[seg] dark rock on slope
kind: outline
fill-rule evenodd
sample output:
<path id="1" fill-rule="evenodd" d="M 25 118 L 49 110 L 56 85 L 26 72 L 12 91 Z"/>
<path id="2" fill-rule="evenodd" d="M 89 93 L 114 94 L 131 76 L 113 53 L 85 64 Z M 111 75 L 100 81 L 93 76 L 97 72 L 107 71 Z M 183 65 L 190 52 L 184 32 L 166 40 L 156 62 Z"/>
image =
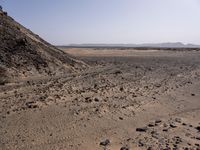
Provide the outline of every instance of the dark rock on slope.
<path id="1" fill-rule="evenodd" d="M 13 78 L 17 78 L 21 77 L 21 78 L 40 75 L 55 75 L 67 73 L 75 71 L 82 69 L 87 66 L 87 65 L 60 50 L 46 42 L 37 35 L 33 33 L 15 21 L 4 12 L 0 10 L 0 62 L 1 76 L 3 79 L 3 76 Z"/>

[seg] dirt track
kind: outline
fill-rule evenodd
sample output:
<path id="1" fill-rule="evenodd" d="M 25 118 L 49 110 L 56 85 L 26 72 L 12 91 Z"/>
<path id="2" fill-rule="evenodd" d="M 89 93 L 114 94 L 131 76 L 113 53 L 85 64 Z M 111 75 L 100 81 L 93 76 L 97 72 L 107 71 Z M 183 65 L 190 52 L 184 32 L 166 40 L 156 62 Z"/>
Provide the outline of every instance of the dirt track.
<path id="1" fill-rule="evenodd" d="M 78 74 L 69 74 L 65 76 L 52 78 L 40 78 L 27 81 L 21 81 L 0 87 L 0 149 L 18 149 L 22 150 L 33 149 L 44 149 L 48 150 L 61 149 L 75 150 L 79 149 L 90 150 L 99 150 L 103 149 L 118 150 L 122 147 L 132 149 L 162 149 L 166 148 L 185 149 L 183 148 L 195 149 L 200 148 L 200 69 L 200 53 L 197 51 L 137 51 L 128 51 L 122 50 L 106 55 L 106 52 L 101 56 L 93 51 L 89 54 L 83 51 L 83 55 L 77 52 L 78 57 L 90 64 L 90 68 Z M 69 49 L 65 50 L 72 54 L 76 54 L 76 52 Z"/>

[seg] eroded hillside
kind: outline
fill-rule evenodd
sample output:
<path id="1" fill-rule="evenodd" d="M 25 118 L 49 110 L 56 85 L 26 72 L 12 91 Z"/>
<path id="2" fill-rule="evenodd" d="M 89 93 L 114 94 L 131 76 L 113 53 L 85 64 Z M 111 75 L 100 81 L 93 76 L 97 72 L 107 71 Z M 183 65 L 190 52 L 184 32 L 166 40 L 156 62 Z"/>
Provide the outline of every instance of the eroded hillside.
<path id="1" fill-rule="evenodd" d="M 18 23 L 12 18 L 7 15 L 8 14 L 0 10 L 0 42 L 1 40 L 0 49 L 0 66 L 2 75 L 10 77 L 10 79 L 27 77 L 41 75 L 53 75 L 67 73 L 79 70 L 87 66 L 83 62 L 79 61 L 48 43 L 35 34 Z"/>

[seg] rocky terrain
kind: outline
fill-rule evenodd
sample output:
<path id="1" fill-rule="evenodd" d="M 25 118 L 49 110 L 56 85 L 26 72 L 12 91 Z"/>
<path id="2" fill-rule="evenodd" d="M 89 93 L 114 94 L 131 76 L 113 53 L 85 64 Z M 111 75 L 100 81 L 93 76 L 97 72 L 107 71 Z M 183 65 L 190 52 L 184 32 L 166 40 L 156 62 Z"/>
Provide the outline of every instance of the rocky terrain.
<path id="1" fill-rule="evenodd" d="M 200 97 L 200 55 L 198 51 L 177 52 L 167 51 L 161 51 L 141 52 L 133 51 L 133 56 L 125 56 L 121 57 L 117 56 L 110 57 L 88 56 L 79 57 L 91 66 L 87 69 L 78 73 L 67 74 L 61 77 L 51 77 L 43 79 L 35 79 L 1 86 L 1 92 L 0 96 L 1 100 L 0 110 L 1 116 L 1 133 L 0 139 L 2 149 L 92 149 L 124 150 L 127 149 L 199 149 L 200 139 L 199 141 L 200 131 L 199 133 L 200 120 L 199 116 L 200 110 L 200 105 L 199 101 Z"/>
<path id="2" fill-rule="evenodd" d="M 0 73 L 2 76 L 0 80 L 5 80 L 2 78 L 8 77 L 12 80 L 22 78 L 20 79 L 26 78 L 31 76 L 46 75 L 52 75 L 64 73 L 72 72 L 78 69 L 85 65 L 83 62 L 80 62 L 72 57 L 56 48 L 40 38 L 40 37 L 24 27 L 15 21 L 4 12 L 0 10 L 0 42 L 1 40 L 0 49 L 0 68 L 1 72 Z"/>
<path id="3" fill-rule="evenodd" d="M 0 73 L 6 76 L 5 71 L 8 72 L 10 77 L 15 76 L 19 78 L 23 69 L 25 71 L 23 80 L 11 80 L 7 83 L 0 85 L 0 149 L 5 150 L 25 150 L 29 149 L 36 150 L 83 150 L 156 150 L 160 149 L 167 150 L 200 150 L 200 54 L 198 50 L 177 51 L 157 50 L 117 50 L 109 51 L 104 50 L 102 54 L 97 50 L 89 49 L 74 49 L 67 48 L 62 51 L 44 42 L 38 37 L 34 40 L 27 30 L 21 34 L 26 37 L 25 41 L 29 46 L 22 44 L 13 51 L 5 47 L 12 46 L 13 39 L 18 35 L 12 35 L 16 32 L 18 24 L 14 22 L 14 27 L 7 25 L 11 32 L 12 37 L 5 40 L 12 43 L 10 44 L 2 43 L 0 48 L 1 64 L 4 68 Z M 1 31 L 7 32 L 1 35 L 1 41 L 4 39 L 8 32 L 3 24 L 7 24 L 7 21 L 13 20 L 1 13 Z M 25 49 L 36 42 L 35 49 Z M 42 62 L 38 63 L 39 67 L 35 66 L 35 60 L 40 60 L 40 57 Z M 34 68 L 35 72 L 26 69 L 29 67 Z M 50 62 L 49 63 L 49 57 L 56 61 Z M 43 73 L 44 70 L 50 71 L 51 73 Z M 29 54 L 29 50 L 35 54 Z M 42 65 L 44 61 L 48 65 Z M 10 56 L 14 57 L 12 62 Z M 16 60 L 19 65 L 15 65 Z M 29 61 L 26 63 L 21 63 L 25 61 Z M 18 56 L 22 56 L 21 60 Z"/>

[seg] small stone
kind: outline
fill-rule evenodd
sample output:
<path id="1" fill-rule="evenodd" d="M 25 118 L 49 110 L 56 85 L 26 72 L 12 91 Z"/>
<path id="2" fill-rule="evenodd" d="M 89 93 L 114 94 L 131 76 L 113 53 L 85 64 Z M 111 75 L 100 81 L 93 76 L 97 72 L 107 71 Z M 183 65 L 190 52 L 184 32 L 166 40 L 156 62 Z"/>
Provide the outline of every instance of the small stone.
<path id="1" fill-rule="evenodd" d="M 186 133 L 185 135 L 186 137 L 190 137 L 192 135 L 190 133 Z"/>
<path id="2" fill-rule="evenodd" d="M 95 103 L 96 102 L 99 102 L 99 98 L 94 98 Z"/>
<path id="3" fill-rule="evenodd" d="M 182 122 L 181 118 L 175 118 L 175 120 L 176 122 L 181 123 Z"/>
<path id="4" fill-rule="evenodd" d="M 153 148 L 152 147 L 148 147 L 147 150 L 153 150 Z"/>
<path id="5" fill-rule="evenodd" d="M 182 123 L 183 127 L 184 126 L 188 125 L 186 123 Z"/>
<path id="6" fill-rule="evenodd" d="M 94 88 L 97 88 L 98 85 L 96 84 L 94 84 Z"/>
<path id="7" fill-rule="evenodd" d="M 162 130 L 165 132 L 168 132 L 168 129 L 166 128 Z"/>
<path id="8" fill-rule="evenodd" d="M 123 120 L 123 118 L 121 117 L 118 118 L 121 120 Z"/>
<path id="9" fill-rule="evenodd" d="M 101 142 L 100 143 L 101 146 L 106 146 L 110 144 L 110 140 L 108 139 L 105 140 Z"/>
<path id="10" fill-rule="evenodd" d="M 171 150 L 171 148 L 169 147 L 167 147 L 162 150 Z"/>
<path id="11" fill-rule="evenodd" d="M 192 92 L 191 96 L 195 96 L 194 92 L 193 94 Z"/>
<path id="12" fill-rule="evenodd" d="M 125 90 L 124 89 L 123 87 L 120 87 L 120 90 L 121 92 Z"/>
<path id="13" fill-rule="evenodd" d="M 143 147 L 144 146 L 144 142 L 140 139 L 138 142 L 138 146 L 141 147 Z"/>
<path id="14" fill-rule="evenodd" d="M 136 128 L 136 131 L 141 132 L 146 132 L 147 131 L 147 127 L 143 127 L 141 128 Z"/>
<path id="15" fill-rule="evenodd" d="M 114 74 L 118 75 L 116 74 L 122 74 L 122 71 L 118 70 L 117 71 L 116 70 Z"/>
<path id="16" fill-rule="evenodd" d="M 36 103 L 32 101 L 28 102 L 26 102 L 25 105 L 29 108 L 38 108 L 38 105 L 34 104 Z"/>
<path id="17" fill-rule="evenodd" d="M 167 128 L 168 126 L 169 125 L 165 123 L 164 122 L 163 127 Z"/>
<path id="18" fill-rule="evenodd" d="M 200 140 L 200 136 L 199 136 L 195 138 L 198 140 Z"/>
<path id="19" fill-rule="evenodd" d="M 147 125 L 150 127 L 154 127 L 155 125 L 155 123 L 153 122 L 151 122 Z"/>
<path id="20" fill-rule="evenodd" d="M 129 148 L 127 147 L 121 147 L 120 150 L 129 150 Z"/>
<path id="21" fill-rule="evenodd" d="M 158 119 L 154 121 L 156 122 L 154 123 L 158 124 L 162 122 L 162 120 Z"/>
<path id="22" fill-rule="evenodd" d="M 93 100 L 89 97 L 86 97 L 85 100 L 86 103 L 91 103 L 92 101 Z"/>
<path id="23" fill-rule="evenodd" d="M 195 146 L 199 147 L 200 145 L 200 144 L 196 143 Z"/>
<path id="24" fill-rule="evenodd" d="M 152 134 L 152 137 L 156 139 L 159 139 L 159 134 L 155 133 L 157 134 Z"/>
<path id="25" fill-rule="evenodd" d="M 177 144 L 173 144 L 174 147 L 177 148 Z"/>
<path id="26" fill-rule="evenodd" d="M 200 126 L 197 126 L 196 128 L 198 131 L 199 133 L 200 131 Z"/>
<path id="27" fill-rule="evenodd" d="M 172 128 L 176 128 L 177 127 L 174 123 L 170 123 L 170 127 Z"/>

